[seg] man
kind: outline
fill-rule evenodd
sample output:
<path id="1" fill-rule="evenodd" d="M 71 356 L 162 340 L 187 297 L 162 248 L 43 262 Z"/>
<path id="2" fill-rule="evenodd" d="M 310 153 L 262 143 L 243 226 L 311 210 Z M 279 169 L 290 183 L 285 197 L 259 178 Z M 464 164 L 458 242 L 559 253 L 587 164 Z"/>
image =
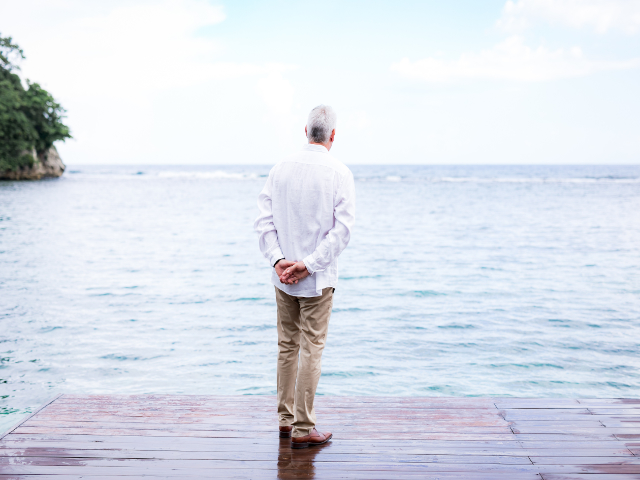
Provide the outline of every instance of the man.
<path id="1" fill-rule="evenodd" d="M 314 398 L 321 371 L 321 357 L 325 344 L 335 288 L 338 280 L 338 257 L 348 244 L 355 219 L 355 187 L 352 173 L 345 165 L 329 154 L 335 138 L 336 114 L 330 106 L 321 105 L 311 110 L 305 131 L 309 142 L 303 150 L 273 167 L 258 200 L 260 212 L 254 226 L 259 235 L 260 249 L 273 268 L 272 281 L 276 288 L 278 342 L 277 393 L 280 438 L 292 437 L 292 448 L 302 448 L 325 443 L 332 437 L 332 433 L 319 433 L 315 428 Z"/>

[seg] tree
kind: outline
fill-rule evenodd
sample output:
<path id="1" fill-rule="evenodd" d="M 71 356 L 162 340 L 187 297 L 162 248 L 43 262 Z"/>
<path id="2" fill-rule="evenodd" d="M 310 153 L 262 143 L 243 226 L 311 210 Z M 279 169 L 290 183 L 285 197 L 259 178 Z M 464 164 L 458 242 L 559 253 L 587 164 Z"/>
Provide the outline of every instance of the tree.
<path id="1" fill-rule="evenodd" d="M 71 138 L 70 132 L 68 127 L 62 123 L 65 111 L 54 99 L 50 93 L 45 90 L 36 83 L 31 83 L 27 81 L 29 87 L 25 92 L 23 110 L 30 121 L 37 135 L 35 143 L 35 148 L 38 153 L 48 150 L 52 146 L 55 141 Z"/>
<path id="2" fill-rule="evenodd" d="M 52 95 L 36 83 L 27 82 L 27 88 L 24 87 L 19 76 L 12 71 L 20 69 L 16 62 L 25 58 L 23 52 L 11 37 L 0 37 L 0 171 L 12 170 L 33 165 L 35 159 L 31 152 L 35 149 L 37 153 L 44 153 L 57 141 L 72 138 L 68 127 L 63 122 L 65 110 L 55 100 Z"/>

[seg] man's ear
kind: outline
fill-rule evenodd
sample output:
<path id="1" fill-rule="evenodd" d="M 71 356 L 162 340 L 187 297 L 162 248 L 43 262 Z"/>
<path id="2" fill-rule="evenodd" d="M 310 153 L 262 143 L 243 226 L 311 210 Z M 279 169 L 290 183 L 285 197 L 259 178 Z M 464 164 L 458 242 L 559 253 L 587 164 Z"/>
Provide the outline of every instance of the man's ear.
<path id="1" fill-rule="evenodd" d="M 308 137 L 307 128 L 307 126 L 305 126 L 305 137 Z"/>
<path id="2" fill-rule="evenodd" d="M 330 137 L 330 141 L 333 142 L 334 140 L 335 135 L 336 131 L 337 130 L 333 129 Z"/>

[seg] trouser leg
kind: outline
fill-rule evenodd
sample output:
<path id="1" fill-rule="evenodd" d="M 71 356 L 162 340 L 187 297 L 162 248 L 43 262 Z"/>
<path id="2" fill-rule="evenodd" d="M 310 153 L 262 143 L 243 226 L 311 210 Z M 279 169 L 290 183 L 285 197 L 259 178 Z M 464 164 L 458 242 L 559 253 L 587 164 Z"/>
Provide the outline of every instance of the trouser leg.
<path id="1" fill-rule="evenodd" d="M 297 382 L 295 392 L 295 418 L 293 424 L 294 428 L 292 433 L 293 437 L 306 436 L 315 427 L 316 419 L 314 404 L 314 399 L 321 372 L 321 359 L 326 340 L 333 301 L 333 288 L 329 287 L 323 290 L 322 296 L 308 298 L 298 297 L 300 308 L 300 363 L 297 376 Z"/>
<path id="2" fill-rule="evenodd" d="M 277 379 L 277 408 L 280 426 L 291 426 L 294 420 L 294 411 L 296 379 L 298 370 L 298 360 L 300 337 L 300 306 L 297 298 L 289 295 L 274 286 L 276 292 L 277 314 L 278 346 Z"/>

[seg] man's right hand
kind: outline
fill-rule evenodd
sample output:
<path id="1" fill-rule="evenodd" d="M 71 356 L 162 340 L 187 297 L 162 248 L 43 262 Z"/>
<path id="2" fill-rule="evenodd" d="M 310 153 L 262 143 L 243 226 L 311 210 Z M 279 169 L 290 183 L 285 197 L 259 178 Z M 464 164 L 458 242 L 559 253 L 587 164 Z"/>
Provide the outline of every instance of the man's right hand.
<path id="1" fill-rule="evenodd" d="M 306 278 L 310 274 L 307 269 L 303 261 L 300 261 L 295 263 L 284 271 L 280 278 L 281 283 L 288 284 L 297 284 L 300 279 Z"/>
<path id="2" fill-rule="evenodd" d="M 282 281 L 282 276 L 285 270 L 295 264 L 295 262 L 284 259 L 278 261 L 274 268 L 275 268 L 276 273 L 280 279 L 281 283 L 287 283 Z"/>

